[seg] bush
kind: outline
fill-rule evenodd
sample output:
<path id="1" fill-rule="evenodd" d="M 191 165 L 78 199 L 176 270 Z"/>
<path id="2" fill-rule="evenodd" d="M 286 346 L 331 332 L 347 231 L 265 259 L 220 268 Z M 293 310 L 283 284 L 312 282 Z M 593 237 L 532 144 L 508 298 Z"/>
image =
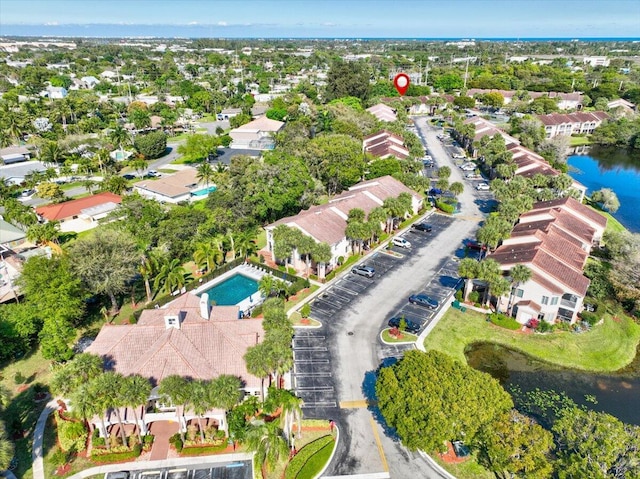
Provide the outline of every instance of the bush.
<path id="1" fill-rule="evenodd" d="M 263 307 L 261 303 L 260 305 L 258 305 L 252 310 L 251 315 L 252 318 L 255 318 L 261 315 L 263 311 Z"/>
<path id="2" fill-rule="evenodd" d="M 125 446 L 120 446 L 110 449 L 112 450 L 98 449 L 92 450 L 91 459 L 95 462 L 101 463 L 118 462 L 122 462 L 137 458 L 142 453 L 142 445 L 138 443 L 131 449 Z"/>
<path id="3" fill-rule="evenodd" d="M 548 322 L 543 320 L 539 324 L 537 328 L 537 331 L 542 333 L 551 331 L 554 329 L 553 325 Z"/>
<path id="4" fill-rule="evenodd" d="M 335 270 L 333 271 L 332 271 L 325 276 L 325 281 L 330 281 L 335 278 L 336 274 Z"/>
<path id="5" fill-rule="evenodd" d="M 288 267 L 287 269 L 287 273 L 291 275 L 295 276 L 297 273 L 296 269 L 292 267 Z"/>
<path id="6" fill-rule="evenodd" d="M 444 202 L 444 201 L 440 200 L 436 201 L 436 207 L 442 211 L 449 214 L 453 214 L 455 211 L 455 206 Z"/>
<path id="7" fill-rule="evenodd" d="M 583 311 L 580 315 L 581 319 L 585 322 L 589 324 L 590 326 L 594 326 L 599 320 L 598 316 L 594 313 L 586 311 Z"/>
<path id="8" fill-rule="evenodd" d="M 217 453 L 224 451 L 227 447 L 227 442 L 222 440 L 222 443 L 218 445 L 208 446 L 198 446 L 186 447 L 182 448 L 179 452 L 184 456 L 192 456 L 209 455 Z"/>
<path id="9" fill-rule="evenodd" d="M 86 442 L 88 435 L 86 428 L 82 422 L 76 422 L 60 419 L 59 415 L 56 413 L 57 430 L 59 443 L 62 450 L 67 451 L 73 450 L 80 451 L 85 449 Z"/>
<path id="10" fill-rule="evenodd" d="M 334 440 L 333 436 L 329 435 L 326 435 L 304 446 L 290 461 L 285 471 L 284 479 L 295 479 L 302 476 L 300 474 L 302 470 L 314 455 L 318 453 L 326 447 L 333 448 Z M 324 464 L 315 472 L 317 474 Z M 314 477 L 313 473 L 307 477 Z"/>
<path id="11" fill-rule="evenodd" d="M 463 300 L 463 297 L 464 295 L 462 290 L 457 290 L 455 294 L 455 299 L 460 302 L 464 301 Z"/>
<path id="12" fill-rule="evenodd" d="M 179 433 L 177 433 L 170 437 L 169 442 L 178 452 L 181 452 L 183 448 L 183 442 Z"/>
<path id="13" fill-rule="evenodd" d="M 474 304 L 479 302 L 480 296 L 479 292 L 477 291 L 472 291 L 468 296 L 468 300 Z"/>
<path id="14" fill-rule="evenodd" d="M 518 330 L 523 326 L 512 318 L 503 314 L 497 313 L 488 314 L 488 318 L 490 322 L 498 326 L 511 330 Z"/>
<path id="15" fill-rule="evenodd" d="M 24 384 L 26 381 L 26 379 L 23 374 L 19 371 L 15 373 L 14 377 L 14 381 L 16 385 Z"/>
<path id="16" fill-rule="evenodd" d="M 148 434 L 142 437 L 143 443 L 145 445 L 152 445 L 154 441 L 155 437 L 154 435 Z"/>
<path id="17" fill-rule="evenodd" d="M 96 447 L 105 447 L 106 445 L 106 443 L 105 438 L 101 437 L 96 437 L 94 438 L 93 439 L 93 446 Z"/>
<path id="18" fill-rule="evenodd" d="M 302 318 L 308 318 L 311 312 L 311 307 L 309 303 L 305 303 L 300 310 L 300 315 L 301 313 Z"/>

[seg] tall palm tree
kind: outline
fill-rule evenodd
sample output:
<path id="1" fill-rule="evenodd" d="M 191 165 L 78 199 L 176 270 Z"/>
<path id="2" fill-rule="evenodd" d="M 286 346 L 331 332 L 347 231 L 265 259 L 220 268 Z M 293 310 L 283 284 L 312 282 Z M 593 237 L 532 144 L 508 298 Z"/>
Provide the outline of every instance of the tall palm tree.
<path id="1" fill-rule="evenodd" d="M 100 415 L 100 422 L 102 433 L 105 438 L 106 447 L 110 447 L 108 436 L 104 423 L 102 411 L 100 407 L 100 402 L 94 391 L 95 389 L 91 382 L 84 382 L 77 386 L 71 394 L 69 399 L 74 413 L 81 418 L 87 423 L 94 415 Z"/>
<path id="2" fill-rule="evenodd" d="M 333 255 L 331 247 L 329 244 L 322 242 L 321 243 L 317 243 L 311 253 L 313 260 L 319 265 L 320 265 L 319 269 L 322 273 L 317 275 L 322 279 L 324 279 L 325 271 L 325 266 L 331 259 Z"/>
<path id="3" fill-rule="evenodd" d="M 385 199 L 383 203 L 383 207 L 387 215 L 387 232 L 390 233 L 393 229 L 394 219 L 402 216 L 405 212 L 404 205 L 397 199 L 399 198 L 390 197 Z"/>
<path id="4" fill-rule="evenodd" d="M 213 404 L 211 400 L 210 387 L 210 383 L 202 380 L 197 380 L 188 383 L 189 398 L 189 402 L 193 411 L 197 416 L 201 441 L 203 444 L 205 440 L 204 431 L 201 420 L 204 414 L 211 408 Z"/>
<path id="5" fill-rule="evenodd" d="M 464 301 L 466 301 L 470 292 L 471 288 L 471 284 L 473 279 L 478 277 L 478 273 L 479 265 L 478 261 L 472 258 L 464 258 L 459 262 L 458 269 L 458 274 L 460 277 L 465 279 L 464 297 Z"/>
<path id="6" fill-rule="evenodd" d="M 40 157 L 41 161 L 47 164 L 59 164 L 64 162 L 65 156 L 65 152 L 60 146 L 58 142 L 51 141 L 47 141 L 40 149 Z"/>
<path id="7" fill-rule="evenodd" d="M 124 376 L 111 370 L 97 377 L 99 388 L 105 397 L 105 402 L 108 408 L 113 410 L 116 416 L 119 425 L 121 440 L 122 438 L 123 445 L 127 445 L 127 440 L 120 412 L 120 408 L 125 406 L 122 393 L 124 380 Z"/>
<path id="8" fill-rule="evenodd" d="M 297 438 L 301 438 L 301 424 L 303 412 L 302 411 L 303 400 L 287 390 L 283 390 L 281 394 L 282 401 L 281 408 L 282 406 L 283 429 L 285 436 L 289 443 L 290 447 L 293 447 L 293 428 L 297 423 Z"/>
<path id="9" fill-rule="evenodd" d="M 210 400 L 212 405 L 221 409 L 224 411 L 224 424 L 227 425 L 227 412 L 233 408 L 237 404 L 241 401 L 243 394 L 241 390 L 242 385 L 240 379 L 236 376 L 224 374 L 211 381 L 210 386 Z"/>
<path id="10" fill-rule="evenodd" d="M 497 301 L 496 306 L 497 304 L 496 311 L 500 314 L 501 297 L 508 293 L 510 289 L 511 285 L 509 281 L 505 278 L 500 276 L 488 282 L 488 288 L 491 294 L 496 297 Z"/>
<path id="11" fill-rule="evenodd" d="M 173 405 L 182 410 L 182 415 L 190 398 L 190 390 L 189 381 L 184 377 L 177 375 L 171 375 L 162 379 L 159 385 L 158 393 L 162 396 L 166 396 L 171 401 Z M 180 421 L 180 434 L 184 442 L 184 431 L 182 427 L 182 421 Z"/>
<path id="12" fill-rule="evenodd" d="M 120 125 L 116 125 L 116 126 L 112 131 L 109 136 L 110 140 L 114 142 L 114 144 L 118 146 L 122 154 L 124 153 L 123 145 L 129 143 L 130 139 L 128 131 Z"/>
<path id="13" fill-rule="evenodd" d="M 370 223 L 370 230 L 372 234 L 372 239 L 376 239 L 381 230 L 382 224 L 387 220 L 387 215 L 383 207 L 377 207 L 370 211 L 367 217 L 367 222 Z"/>
<path id="14" fill-rule="evenodd" d="M 161 262 L 161 258 L 155 251 L 148 251 L 143 254 L 138 270 L 144 280 L 147 303 L 152 301 L 151 279 L 156 276 L 159 271 Z"/>
<path id="15" fill-rule="evenodd" d="M 283 458 L 287 456 L 289 449 L 286 441 L 277 421 L 273 421 L 268 423 L 263 422 L 257 423 L 252 425 L 246 435 L 246 443 L 249 450 L 255 451 L 255 459 L 261 466 L 262 477 L 265 478 L 270 469 L 274 467 Z"/>
<path id="16" fill-rule="evenodd" d="M 106 413 L 110 407 L 108 397 L 111 391 L 106 390 L 101 376 L 100 376 L 94 378 L 87 384 L 87 389 L 79 388 L 74 396 L 84 393 L 84 396 L 92 399 L 92 406 L 87 404 L 79 406 L 83 412 L 81 414 L 87 414 L 87 418 L 91 413 L 91 407 L 96 408 L 92 411 L 99 415 L 100 425 L 105 441 L 107 448 L 110 449 L 110 439 L 104 420 Z M 76 398 L 80 404 L 85 398 Z"/>
<path id="17" fill-rule="evenodd" d="M 181 263 L 177 258 L 164 263 L 161 267 L 154 281 L 154 289 L 157 291 L 161 291 L 167 294 L 171 294 L 174 291 L 182 289 L 185 285 L 191 281 L 192 277 L 191 273 L 187 272 Z"/>
<path id="18" fill-rule="evenodd" d="M 508 305 L 507 312 L 510 316 L 512 312 L 512 308 L 516 290 L 521 284 L 525 283 L 531 279 L 532 273 L 531 269 L 526 266 L 521 264 L 518 264 L 511 267 L 509 275 L 511 279 L 511 288 Z"/>
<path id="19" fill-rule="evenodd" d="M 149 380 L 139 375 L 134 375 L 125 377 L 122 386 L 122 400 L 125 405 L 132 408 L 140 442 L 142 444 L 142 438 L 140 422 L 137 413 L 137 407 L 146 404 L 152 389 Z"/>
<path id="20" fill-rule="evenodd" d="M 195 263 L 201 268 L 205 265 L 208 272 L 213 270 L 215 266 L 221 263 L 223 258 L 223 252 L 211 243 L 206 242 L 204 243 L 199 243 L 193 255 Z"/>
<path id="21" fill-rule="evenodd" d="M 197 172 L 196 177 L 200 182 L 204 182 L 208 188 L 210 182 L 214 179 L 215 175 L 214 169 L 212 168 L 211 164 L 207 162 L 202 162 L 197 168 Z"/>
<path id="22" fill-rule="evenodd" d="M 264 400 L 264 380 L 271 372 L 264 359 L 265 359 L 266 348 L 262 342 L 249 348 L 248 349 L 244 356 L 245 364 L 248 372 L 254 376 L 260 378 L 261 382 L 261 387 L 260 394 L 262 403 Z"/>
<path id="23" fill-rule="evenodd" d="M 61 233 L 58 229 L 59 222 L 55 221 L 51 221 L 43 224 L 38 223 L 34 224 L 27 229 L 27 239 L 37 245 L 46 244 L 57 244 Z"/>
<path id="24" fill-rule="evenodd" d="M 237 234 L 235 238 L 235 245 L 238 255 L 246 259 L 257 251 L 256 237 L 257 235 L 255 230 L 246 230 Z"/>

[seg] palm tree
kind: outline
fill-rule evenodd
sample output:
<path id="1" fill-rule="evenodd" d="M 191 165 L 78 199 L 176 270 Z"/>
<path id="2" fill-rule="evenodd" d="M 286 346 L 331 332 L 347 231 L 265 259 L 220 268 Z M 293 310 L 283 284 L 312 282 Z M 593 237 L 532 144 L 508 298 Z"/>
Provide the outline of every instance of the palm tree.
<path id="1" fill-rule="evenodd" d="M 460 261 L 458 268 L 458 274 L 460 277 L 465 279 L 464 297 L 464 301 L 466 301 L 470 292 L 471 288 L 472 280 L 478 277 L 478 273 L 479 265 L 478 261 L 472 258 L 465 258 Z"/>
<path id="2" fill-rule="evenodd" d="M 47 141 L 41 148 L 40 153 L 40 158 L 42 162 L 49 164 L 59 164 L 64 162 L 65 153 L 60 147 L 58 142 L 51 141 Z"/>
<path id="3" fill-rule="evenodd" d="M 318 275 L 320 279 L 324 279 L 325 273 L 325 265 L 330 261 L 333 256 L 332 250 L 330 245 L 326 243 L 322 242 L 323 243 L 317 243 L 311 253 L 312 258 L 320 266 Z M 319 274 L 321 270 L 322 274 Z"/>
<path id="4" fill-rule="evenodd" d="M 247 351 L 244 356 L 245 363 L 248 373 L 261 379 L 261 388 L 260 392 L 262 403 L 264 400 L 264 379 L 269 375 L 271 371 L 265 363 L 264 359 L 266 351 L 266 347 L 262 345 L 265 343 L 260 343 L 247 349 Z"/>
<path id="5" fill-rule="evenodd" d="M 210 163 L 206 162 L 202 162 L 197 168 L 197 172 L 196 177 L 200 182 L 204 182 L 208 188 L 210 181 L 215 177 L 215 173 Z"/>
<path id="6" fill-rule="evenodd" d="M 531 279 L 532 273 L 531 269 L 526 266 L 521 264 L 518 264 L 511 267 L 509 275 L 511 279 L 511 289 L 507 311 L 508 314 L 511 315 L 512 311 L 513 302 L 517 288 L 522 284 L 525 283 Z"/>
<path id="7" fill-rule="evenodd" d="M 464 189 L 464 185 L 460 182 L 453 182 L 449 187 L 449 191 L 455 195 L 457 196 L 463 193 Z"/>
<path id="8" fill-rule="evenodd" d="M 148 165 L 144 158 L 138 157 L 129 162 L 129 166 L 133 168 L 138 174 L 138 176 L 142 177 L 142 172 L 146 169 Z"/>
<path id="9" fill-rule="evenodd" d="M 390 233 L 393 231 L 394 219 L 404 215 L 405 211 L 404 205 L 398 198 L 390 197 L 385 199 L 383 203 L 383 207 L 387 215 L 387 232 Z"/>
<path id="10" fill-rule="evenodd" d="M 478 263 L 477 278 L 486 282 L 487 286 L 482 303 L 486 304 L 490 297 L 489 293 L 491 289 L 491 285 L 497 283 L 498 279 L 502 277 L 499 263 L 493 259 L 486 259 Z"/>
<path id="11" fill-rule="evenodd" d="M 122 398 L 123 402 L 127 407 L 131 407 L 133 412 L 137 428 L 140 443 L 142 443 L 142 438 L 140 422 L 137 413 L 137 407 L 147 404 L 146 403 L 152 390 L 151 385 L 147 379 L 139 375 L 133 375 L 124 378 L 122 389 Z"/>
<path id="12" fill-rule="evenodd" d="M 385 211 L 382 207 L 377 207 L 370 211 L 367 217 L 367 222 L 370 223 L 370 230 L 372 234 L 372 239 L 377 237 L 381 230 L 381 225 L 386 222 L 387 215 Z"/>
<path id="13" fill-rule="evenodd" d="M 215 247 L 210 243 L 199 243 L 193 255 L 195 263 L 201 268 L 205 265 L 208 272 L 213 270 L 215 266 L 221 263 L 223 258 L 223 254 L 221 250 Z"/>
<path id="14" fill-rule="evenodd" d="M 82 181 L 82 185 L 87 191 L 87 192 L 91 194 L 92 190 L 98 187 L 95 181 L 88 179 L 86 179 Z"/>
<path id="15" fill-rule="evenodd" d="M 293 445 L 293 436 L 292 434 L 294 426 L 297 422 L 297 438 L 301 437 L 302 405 L 304 401 L 289 391 L 285 390 L 281 391 L 282 404 L 283 430 L 291 448 Z"/>
<path id="16" fill-rule="evenodd" d="M 488 288 L 492 295 L 496 297 L 497 301 L 496 306 L 496 311 L 500 314 L 501 297 L 505 295 L 511 289 L 511 285 L 507 279 L 501 276 L 500 276 L 488 282 Z"/>
<path id="17" fill-rule="evenodd" d="M 118 195 L 121 195 L 128 187 L 127 181 L 124 177 L 117 175 L 113 175 L 113 174 L 105 177 L 101 185 L 101 189 L 104 191 L 108 191 Z"/>
<path id="18" fill-rule="evenodd" d="M 287 456 L 289 450 L 287 443 L 279 426 L 277 421 L 267 423 L 261 422 L 252 425 L 246 436 L 246 443 L 249 449 L 255 452 L 255 459 L 261 466 L 262 477 L 265 478 L 267 473 L 272 468 L 283 458 Z"/>
<path id="19" fill-rule="evenodd" d="M 125 128 L 120 125 L 116 125 L 116 126 L 109 136 L 110 140 L 114 142 L 119 148 L 122 154 L 124 153 L 123 145 L 129 143 L 129 134 Z"/>
<path id="20" fill-rule="evenodd" d="M 52 244 L 57 244 L 60 236 L 60 232 L 57 227 L 59 222 L 55 221 L 51 221 L 46 223 L 36 223 L 29 227 L 27 231 L 27 240 L 34 243 L 37 245 L 54 243 Z"/>
<path id="21" fill-rule="evenodd" d="M 175 258 L 169 262 L 165 262 L 161 267 L 159 272 L 156 276 L 154 282 L 154 289 L 157 291 L 162 291 L 167 294 L 170 294 L 175 291 L 181 289 L 192 280 L 192 276 L 182 265 L 179 259 Z"/>
<path id="22" fill-rule="evenodd" d="M 245 259 L 252 255 L 257 251 L 256 236 L 256 230 L 247 230 L 243 231 L 236 235 L 235 242 L 235 246 L 237 251 L 239 255 Z"/>
<path id="23" fill-rule="evenodd" d="M 189 401 L 194 412 L 197 416 L 201 441 L 203 444 L 205 440 L 204 432 L 201 419 L 206 412 L 211 408 L 213 404 L 211 400 L 210 387 L 210 383 L 202 380 L 198 380 L 188 383 Z"/>
<path id="24" fill-rule="evenodd" d="M 112 409 L 116 416 L 119 425 L 120 433 L 123 445 L 127 446 L 127 440 L 120 412 L 120 408 L 126 405 L 124 402 L 122 393 L 124 381 L 124 376 L 118 373 L 112 371 L 108 371 L 97 377 L 98 387 L 104 397 L 105 403 L 108 409 Z"/>
<path id="25" fill-rule="evenodd" d="M 365 240 L 369 238 L 371 232 L 370 227 L 366 224 L 362 222 L 356 221 L 348 221 L 347 226 L 345 232 L 346 237 L 358 245 L 358 253 L 362 253 L 362 245 Z"/>
<path id="26" fill-rule="evenodd" d="M 166 396 L 174 406 L 182 408 L 182 414 L 183 414 L 190 397 L 190 388 L 189 383 L 186 378 L 178 375 L 171 375 L 162 379 L 159 386 L 158 393 L 162 396 Z M 182 427 L 182 421 L 180 421 L 180 426 L 181 436 L 184 442 L 184 431 Z"/>
<path id="27" fill-rule="evenodd" d="M 94 385 L 90 382 L 85 382 L 78 385 L 71 394 L 70 398 L 70 403 L 73 409 L 73 412 L 87 423 L 90 418 L 96 415 L 100 415 L 100 421 L 102 433 L 105 438 L 106 446 L 110 447 L 108 436 L 104 422 L 99 400 L 96 396 L 94 390 L 95 390 Z"/>
<path id="28" fill-rule="evenodd" d="M 152 302 L 152 294 L 150 282 L 153 277 L 155 277 L 158 272 L 161 261 L 160 256 L 153 251 L 147 251 L 142 257 L 142 261 L 138 268 L 139 271 L 144 281 L 147 299 L 147 303 Z"/>
<path id="29" fill-rule="evenodd" d="M 243 395 L 241 390 L 242 384 L 240 379 L 236 376 L 224 374 L 211 381 L 210 388 L 210 398 L 212 405 L 219 408 L 224 411 L 224 419 L 225 429 L 227 429 L 227 412 L 233 408 L 237 404 L 241 401 Z"/>

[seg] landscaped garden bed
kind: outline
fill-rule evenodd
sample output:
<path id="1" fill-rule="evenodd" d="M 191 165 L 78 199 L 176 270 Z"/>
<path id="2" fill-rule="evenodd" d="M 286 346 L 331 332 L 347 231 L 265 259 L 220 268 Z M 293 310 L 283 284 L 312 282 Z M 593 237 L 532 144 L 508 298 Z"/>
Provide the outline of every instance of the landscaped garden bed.
<path id="1" fill-rule="evenodd" d="M 288 464 L 284 475 L 285 479 L 311 479 L 317 476 L 322 470 L 331 456 L 335 445 L 335 440 L 334 436 L 330 434 L 321 437 L 301 448 Z"/>
<path id="2" fill-rule="evenodd" d="M 410 333 L 397 331 L 394 335 L 393 330 L 398 328 L 387 328 L 382 331 L 381 336 L 382 340 L 387 343 L 409 343 L 417 341 L 417 336 Z"/>

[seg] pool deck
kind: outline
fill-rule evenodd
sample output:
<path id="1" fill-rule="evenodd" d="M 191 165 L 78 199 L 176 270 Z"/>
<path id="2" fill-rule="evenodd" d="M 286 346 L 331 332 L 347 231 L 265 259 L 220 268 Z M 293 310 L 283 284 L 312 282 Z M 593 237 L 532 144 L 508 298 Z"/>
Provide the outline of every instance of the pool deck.
<path id="1" fill-rule="evenodd" d="M 203 284 L 193 291 L 193 294 L 198 295 L 214 286 L 223 282 L 236 274 L 240 274 L 259 282 L 264 275 L 268 274 L 266 270 L 264 270 L 257 266 L 245 263 Z M 256 306 L 262 303 L 264 300 L 262 293 L 258 291 L 240 302 L 236 304 L 244 314 L 250 314 L 250 311 Z"/>

